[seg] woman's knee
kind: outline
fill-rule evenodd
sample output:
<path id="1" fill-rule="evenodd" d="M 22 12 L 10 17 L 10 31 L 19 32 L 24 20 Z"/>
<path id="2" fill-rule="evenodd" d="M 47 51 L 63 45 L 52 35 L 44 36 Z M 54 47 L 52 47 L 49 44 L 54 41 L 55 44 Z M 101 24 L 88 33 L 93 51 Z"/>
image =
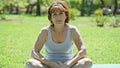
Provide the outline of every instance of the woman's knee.
<path id="1" fill-rule="evenodd" d="M 91 68 L 92 64 L 92 60 L 87 58 L 82 58 L 84 59 L 79 60 L 77 64 L 76 64 L 71 68 Z"/>
<path id="2" fill-rule="evenodd" d="M 46 68 L 37 60 L 33 59 L 29 59 L 26 63 L 26 68 Z"/>
<path id="3" fill-rule="evenodd" d="M 86 59 L 84 64 L 85 68 L 91 68 L 92 66 L 92 60 L 87 58 Z"/>

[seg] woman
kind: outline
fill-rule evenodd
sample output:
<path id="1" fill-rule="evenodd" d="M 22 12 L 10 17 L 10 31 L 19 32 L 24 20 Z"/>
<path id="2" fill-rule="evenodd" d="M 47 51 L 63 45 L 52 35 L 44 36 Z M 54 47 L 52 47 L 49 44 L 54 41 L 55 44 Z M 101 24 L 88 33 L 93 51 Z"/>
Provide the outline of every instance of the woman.
<path id="1" fill-rule="evenodd" d="M 90 59 L 86 58 L 85 57 L 86 53 L 86 49 L 83 42 L 81 37 L 78 31 L 75 27 L 68 24 L 69 22 L 69 11 L 67 5 L 65 1 L 56 1 L 49 7 L 48 12 L 48 19 L 50 20 L 51 24 L 50 26 L 42 28 L 41 33 L 40 33 L 38 38 L 32 51 L 32 55 L 33 59 L 28 60 L 26 64 L 27 68 L 90 68 L 92 65 L 92 61 Z M 78 50 L 77 54 L 74 56 L 73 57 L 72 50 L 72 46 L 73 42 L 74 42 Z M 45 48 L 46 54 L 44 57 L 40 54 L 39 54 L 44 44 L 45 44 Z"/>

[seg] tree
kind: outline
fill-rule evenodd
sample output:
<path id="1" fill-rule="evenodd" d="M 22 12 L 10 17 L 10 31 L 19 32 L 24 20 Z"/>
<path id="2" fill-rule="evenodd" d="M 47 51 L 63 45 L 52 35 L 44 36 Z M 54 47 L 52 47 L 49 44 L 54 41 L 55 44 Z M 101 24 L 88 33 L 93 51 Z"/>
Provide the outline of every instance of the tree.
<path id="1" fill-rule="evenodd" d="M 107 7 L 113 11 L 111 13 L 115 16 L 117 12 L 118 7 L 117 9 L 118 5 L 118 0 L 100 0 L 103 7 L 101 8 Z M 112 8 L 109 8 L 110 7 Z"/>
<path id="2" fill-rule="evenodd" d="M 84 16 L 85 12 L 88 16 L 91 15 L 91 11 L 92 13 L 91 9 L 92 11 L 93 0 L 82 0 L 81 9 L 81 16 Z"/>
<path id="3" fill-rule="evenodd" d="M 114 6 L 113 15 L 115 16 L 117 12 L 118 1 L 116 0 L 114 0 Z"/>
<path id="4" fill-rule="evenodd" d="M 85 16 L 84 15 L 85 9 L 84 11 L 85 4 L 85 0 L 82 0 L 81 9 L 81 16 Z"/>
<path id="5" fill-rule="evenodd" d="M 102 0 L 100 0 L 102 5 L 103 8 L 104 6 L 104 1 Z"/>
<path id="6" fill-rule="evenodd" d="M 37 4 L 36 15 L 41 16 L 41 4 L 40 0 L 37 0 Z"/>
<path id="7" fill-rule="evenodd" d="M 25 12 L 31 14 L 32 12 L 33 7 L 36 6 L 37 7 L 36 10 L 36 15 L 41 16 L 42 12 L 43 12 L 42 7 L 43 5 L 47 7 L 46 8 L 49 6 L 52 0 L 29 0 L 29 5 L 27 7 L 27 11 Z"/>

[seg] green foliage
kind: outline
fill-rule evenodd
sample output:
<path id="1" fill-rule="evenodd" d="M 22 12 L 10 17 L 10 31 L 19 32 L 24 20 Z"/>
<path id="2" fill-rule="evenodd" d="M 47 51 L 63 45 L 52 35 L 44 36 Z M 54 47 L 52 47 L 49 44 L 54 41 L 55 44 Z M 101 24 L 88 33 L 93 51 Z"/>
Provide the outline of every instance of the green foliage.
<path id="1" fill-rule="evenodd" d="M 97 24 L 97 26 L 103 27 L 105 24 L 106 23 L 109 21 L 109 18 L 105 16 L 101 15 L 99 15 L 95 17 L 95 20 Z"/>
<path id="2" fill-rule="evenodd" d="M 102 10 L 103 9 L 99 8 L 94 11 L 94 15 L 102 15 Z"/>
<path id="3" fill-rule="evenodd" d="M 97 26 L 103 27 L 104 26 L 109 27 L 113 26 L 111 27 L 120 27 L 120 16 L 113 17 L 115 16 L 112 17 L 100 15 L 99 14 L 95 16 L 93 20 L 93 22 L 96 22 Z"/>
<path id="4" fill-rule="evenodd" d="M 4 14 L 0 14 L 0 20 L 5 20 L 6 18 Z"/>
<path id="5" fill-rule="evenodd" d="M 69 4 L 70 8 L 79 8 L 77 7 L 81 4 L 81 0 L 67 0 L 68 4 Z"/>
<path id="6" fill-rule="evenodd" d="M 70 10 L 70 18 L 73 20 L 76 18 L 74 17 L 80 14 L 80 11 L 76 9 L 72 8 Z"/>
<path id="7" fill-rule="evenodd" d="M 48 7 L 50 6 L 53 1 L 54 0 L 40 0 L 41 2 L 40 3 L 45 6 Z"/>
<path id="8" fill-rule="evenodd" d="M 93 0 L 93 3 L 96 4 L 101 4 L 100 0 Z"/>
<path id="9" fill-rule="evenodd" d="M 111 26 L 116 27 L 120 27 L 120 16 L 116 16 L 118 17 L 112 17 L 111 20 Z"/>
<path id="10" fill-rule="evenodd" d="M 0 9 L 3 8 L 4 5 L 3 1 L 0 0 Z"/>

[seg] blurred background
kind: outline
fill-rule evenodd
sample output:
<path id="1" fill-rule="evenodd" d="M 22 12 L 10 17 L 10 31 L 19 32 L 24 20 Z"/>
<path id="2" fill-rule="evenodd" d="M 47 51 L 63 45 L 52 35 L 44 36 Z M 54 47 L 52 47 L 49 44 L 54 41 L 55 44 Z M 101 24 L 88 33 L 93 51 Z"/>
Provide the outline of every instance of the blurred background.
<path id="1" fill-rule="evenodd" d="M 68 2 L 69 6 L 71 9 L 71 11 L 77 11 L 80 13 L 77 15 L 83 16 L 88 15 L 88 16 L 92 15 L 101 14 L 106 15 L 110 14 L 117 15 L 115 14 L 120 14 L 120 0 L 65 0 Z M 22 14 L 20 13 L 30 14 L 35 13 L 37 15 L 45 14 L 46 13 L 48 8 L 52 1 L 55 1 L 53 0 L 0 0 L 0 14 L 7 14 L 5 13 L 9 14 L 7 13 L 12 14 Z"/>
<path id="2" fill-rule="evenodd" d="M 0 68 L 25 68 L 25 64 L 27 60 L 31 58 L 31 51 L 36 40 L 38 36 L 40 31 L 44 26 L 48 26 L 50 23 L 47 17 L 47 14 L 48 8 L 50 5 L 54 0 L 0 0 Z M 120 27 L 120 0 L 66 0 L 70 9 L 70 24 L 76 26 L 81 34 L 86 45 L 87 51 L 88 52 L 86 57 L 92 59 L 94 64 L 120 64 Z M 77 50 L 74 46 L 73 48 L 73 52 L 76 53 Z M 42 55 L 45 55 L 44 48 L 43 49 L 41 52 Z"/>
<path id="3" fill-rule="evenodd" d="M 74 19 L 75 16 L 97 16 L 96 19 L 95 19 L 98 24 L 98 25 L 101 24 L 100 25 L 104 23 L 98 23 L 99 22 L 104 21 L 104 22 L 106 21 L 106 17 L 102 17 L 105 16 L 116 16 L 120 14 L 120 0 L 66 0 L 69 6 L 70 10 L 71 19 Z M 0 0 L 0 19 L 5 19 L 4 13 L 5 14 L 26 14 L 39 16 L 47 14 L 47 12 L 49 5 L 55 0 Z M 118 23 L 116 24 L 115 22 L 114 24 L 116 27 Z M 97 19 L 99 18 L 100 20 Z M 115 19 L 114 21 L 116 21 Z M 118 19 L 117 20 L 118 22 Z"/>

